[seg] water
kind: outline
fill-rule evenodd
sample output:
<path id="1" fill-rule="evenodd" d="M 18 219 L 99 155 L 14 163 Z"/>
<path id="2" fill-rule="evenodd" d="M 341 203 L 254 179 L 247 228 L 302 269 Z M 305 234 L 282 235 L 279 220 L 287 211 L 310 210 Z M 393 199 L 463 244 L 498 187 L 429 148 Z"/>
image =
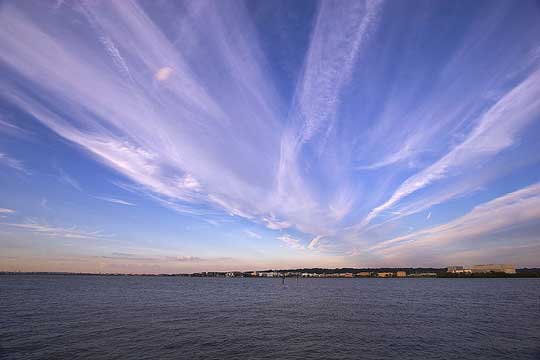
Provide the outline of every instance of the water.
<path id="1" fill-rule="evenodd" d="M 286 279 L 283 286 L 280 279 L 61 276 L 0 276 L 0 359 L 121 359 L 445 359 L 540 359 L 540 279 L 298 279 Z"/>

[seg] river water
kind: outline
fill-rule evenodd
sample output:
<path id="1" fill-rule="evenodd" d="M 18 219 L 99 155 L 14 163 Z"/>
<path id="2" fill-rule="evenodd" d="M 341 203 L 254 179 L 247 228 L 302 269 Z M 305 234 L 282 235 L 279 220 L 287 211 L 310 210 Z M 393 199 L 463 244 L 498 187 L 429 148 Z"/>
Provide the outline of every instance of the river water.
<path id="1" fill-rule="evenodd" d="M 207 278 L 13 275 L 0 277 L 0 359 L 315 359 L 514 359 L 519 360 L 540 359 L 540 279 L 286 279 L 284 285 L 280 279 L 238 278 Z"/>

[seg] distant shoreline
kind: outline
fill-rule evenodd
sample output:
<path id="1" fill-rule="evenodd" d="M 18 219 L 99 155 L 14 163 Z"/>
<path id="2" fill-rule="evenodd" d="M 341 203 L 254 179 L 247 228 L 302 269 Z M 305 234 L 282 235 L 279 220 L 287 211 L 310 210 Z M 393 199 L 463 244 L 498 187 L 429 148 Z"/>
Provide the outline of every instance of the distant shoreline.
<path id="1" fill-rule="evenodd" d="M 320 272 L 320 276 L 302 276 L 300 272 L 292 275 L 290 270 L 275 270 L 273 276 L 257 275 L 250 275 L 254 272 L 237 272 L 232 275 L 228 275 L 232 273 L 221 272 L 201 273 L 173 273 L 151 274 L 108 273 L 87 273 L 65 272 L 22 272 L 0 271 L 0 276 L 36 275 L 41 276 L 96 276 L 119 277 L 189 277 L 200 278 L 204 277 L 211 278 L 297 278 L 324 279 L 381 279 L 433 278 L 442 278 L 446 279 L 451 278 L 467 279 L 484 278 L 540 278 L 540 268 L 530 268 L 516 269 L 516 274 L 498 273 L 485 273 L 459 274 L 449 273 L 441 269 L 437 272 L 425 273 L 420 272 L 416 273 L 410 273 L 406 276 L 393 276 L 383 277 L 375 275 L 379 272 L 391 270 L 387 268 L 383 269 L 369 269 L 374 275 L 364 276 L 344 276 L 344 272 L 329 269 L 325 272 Z M 261 271 L 262 275 L 271 271 Z M 396 272 L 401 270 L 392 269 Z"/>

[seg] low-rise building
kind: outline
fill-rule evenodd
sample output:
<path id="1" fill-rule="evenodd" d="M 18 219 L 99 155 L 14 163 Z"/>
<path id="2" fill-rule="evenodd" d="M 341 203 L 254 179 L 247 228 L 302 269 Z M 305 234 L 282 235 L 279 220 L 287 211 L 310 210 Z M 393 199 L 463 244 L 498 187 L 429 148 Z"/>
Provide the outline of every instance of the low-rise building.
<path id="1" fill-rule="evenodd" d="M 510 264 L 483 264 L 481 265 L 473 265 L 472 269 L 471 269 L 473 273 L 482 273 L 497 272 L 501 272 L 509 274 L 514 274 L 516 273 L 515 266 Z"/>
<path id="2" fill-rule="evenodd" d="M 437 277 L 437 273 L 411 273 L 413 274 L 409 274 L 408 277 Z"/>
<path id="3" fill-rule="evenodd" d="M 243 275 L 243 273 L 241 272 L 234 271 L 232 272 L 227 272 L 225 276 L 228 277 L 242 277 Z"/>
<path id="4" fill-rule="evenodd" d="M 328 278 L 335 278 L 339 277 L 339 274 L 337 273 L 325 273 L 324 272 L 323 277 Z"/>
<path id="5" fill-rule="evenodd" d="M 376 274 L 378 275 L 376 276 L 381 277 L 392 277 L 394 274 L 391 272 L 380 272 Z"/>
<path id="6" fill-rule="evenodd" d="M 355 276 L 360 277 L 370 277 L 372 276 L 372 272 L 360 272 L 355 274 L 357 275 Z"/>
<path id="7" fill-rule="evenodd" d="M 463 266 L 459 266 L 456 265 L 452 266 L 448 266 L 447 268 L 447 272 L 452 273 L 456 273 L 460 271 L 460 270 L 464 270 L 464 268 Z"/>
<path id="8" fill-rule="evenodd" d="M 258 272 L 258 276 L 261 277 L 278 277 L 280 276 L 279 272 L 269 271 L 265 271 L 261 272 Z"/>
<path id="9" fill-rule="evenodd" d="M 404 271 L 397 271 L 396 273 L 396 277 L 406 277 L 407 275 L 408 274 Z"/>

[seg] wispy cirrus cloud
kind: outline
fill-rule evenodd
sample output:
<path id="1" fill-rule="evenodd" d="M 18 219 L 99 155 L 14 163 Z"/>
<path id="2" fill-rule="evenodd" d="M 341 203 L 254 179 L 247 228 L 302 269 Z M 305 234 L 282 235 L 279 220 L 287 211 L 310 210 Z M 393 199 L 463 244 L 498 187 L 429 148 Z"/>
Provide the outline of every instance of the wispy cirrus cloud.
<path id="1" fill-rule="evenodd" d="M 518 169 L 517 161 L 536 150 L 530 131 L 540 107 L 537 40 L 540 28 L 529 3 L 474 4 L 469 17 L 450 16 L 442 18 L 437 4 L 418 3 L 414 10 L 404 4 L 376 1 L 323 1 L 315 7 L 312 19 L 304 19 L 307 36 L 293 45 L 303 59 L 293 71 L 294 83 L 286 84 L 275 64 L 275 45 L 267 39 L 288 38 L 279 23 L 270 26 L 259 21 L 251 5 L 240 2 L 196 2 L 148 4 L 135 2 L 68 2 L 51 12 L 48 4 L 8 3 L 0 9 L 0 58 L 2 70 L 11 75 L 0 86 L 1 97 L 25 112 L 85 154 L 112 169 L 121 177 L 113 182 L 126 190 L 141 194 L 174 211 L 215 223 L 247 220 L 276 231 L 289 231 L 311 241 L 307 244 L 286 234 L 278 238 L 290 248 L 350 253 L 363 245 L 368 231 L 381 230 L 423 210 L 466 196 Z M 509 29 L 507 14 L 516 12 L 524 16 Z M 80 191 L 78 182 L 66 175 L 60 180 Z M 125 206 L 133 203 L 113 197 L 100 199 Z M 508 169 L 496 164 L 503 156 Z M 6 164 L 6 155 L 0 154 L 0 163 Z"/>
<path id="2" fill-rule="evenodd" d="M 269 112 L 268 108 L 277 108 L 265 103 L 276 97 L 269 86 L 265 96 L 261 96 L 260 89 L 240 88 L 224 89 L 234 94 L 256 98 L 253 109 L 242 105 L 242 114 L 238 114 L 236 105 L 230 106 L 226 115 L 216 101 L 227 101 L 232 99 L 213 99 L 200 85 L 194 69 L 188 67 L 185 55 L 177 51 L 136 4 L 127 3 L 107 9 L 95 4 L 80 9 L 85 17 L 90 15 L 117 45 L 117 55 L 137 59 L 152 74 L 167 65 L 175 70 L 163 85 L 153 84 L 152 79 L 143 78 L 135 79 L 146 84 L 145 88 L 131 88 L 127 94 L 124 90 L 122 74 L 73 54 L 68 48 L 72 45 L 38 28 L 33 21 L 14 8 L 3 9 L 4 16 L 10 13 L 15 17 L 8 25 L 10 31 L 22 30 L 30 38 L 41 39 L 43 45 L 33 49 L 22 42 L 8 41 L 2 44 L 15 53 L 2 59 L 23 74 L 30 75 L 30 62 L 20 61 L 19 56 L 29 56 L 32 64 L 36 63 L 39 69 L 31 79 L 49 93 L 47 101 L 60 101 L 68 107 L 81 106 L 90 112 L 92 116 L 67 116 L 74 121 L 67 121 L 65 116 L 48 110 L 39 102 L 34 101 L 21 94 L 11 93 L 10 98 L 60 135 L 80 145 L 99 160 L 156 194 L 172 200 L 222 206 L 231 202 L 225 195 L 249 191 L 251 177 L 256 174 L 260 178 L 271 164 L 247 158 L 255 146 L 262 150 L 278 138 L 275 114 Z M 253 53 L 252 44 L 246 43 L 240 27 L 234 31 L 219 32 L 220 25 L 207 31 L 232 34 L 223 44 L 221 38 L 213 38 L 214 43 L 219 41 L 222 55 L 229 60 L 223 64 L 238 72 L 242 66 L 231 54 L 232 47 L 245 46 L 247 53 Z M 246 84 L 256 83 L 269 84 L 269 81 L 255 81 L 263 76 L 261 68 L 250 66 L 252 72 L 242 71 L 239 77 Z M 232 166 L 232 158 L 224 158 L 224 154 L 233 152 L 255 166 L 256 171 L 247 172 L 243 169 Z M 251 141 L 239 142 L 235 140 L 236 128 L 260 135 Z M 92 83 L 99 78 L 101 91 L 90 93 L 78 85 L 79 81 Z M 139 47 L 130 47 L 124 31 L 135 31 L 140 39 Z M 208 12 L 219 24 L 218 8 L 208 2 Z M 55 83 L 47 83 L 40 75 L 50 71 L 55 75 Z M 67 75 L 66 69 L 82 72 L 78 81 Z M 204 79 L 214 86 L 225 83 L 220 79 L 211 77 Z M 51 50 L 57 49 L 56 58 L 40 59 Z M 152 126 L 140 117 L 141 113 L 160 126 Z M 200 194 L 199 178 L 205 179 L 205 192 Z M 239 25 L 246 22 L 240 6 L 238 16 Z M 221 195 L 215 186 L 229 188 Z M 199 19 L 187 19 L 196 27 Z M 221 144 L 213 145 L 216 138 L 222 139 Z M 54 28 L 55 23 L 47 23 L 45 27 Z M 229 118 L 237 118 L 235 123 L 230 123 Z M 125 66 L 136 66 L 132 63 L 125 62 Z M 213 199 L 223 199 L 217 204 Z M 215 34 L 203 34 L 212 38 Z M 104 120 L 99 122 L 94 115 Z M 140 47 L 147 49 L 140 53 Z M 83 132 L 79 126 L 87 128 Z"/>
<path id="3" fill-rule="evenodd" d="M 262 237 L 261 235 L 255 232 L 245 228 L 243 232 L 247 235 L 252 238 L 259 239 L 263 238 Z"/>
<path id="4" fill-rule="evenodd" d="M 9 216 L 10 215 L 14 214 L 16 211 L 11 209 L 5 208 L 0 208 L 0 218 L 5 218 Z"/>
<path id="5" fill-rule="evenodd" d="M 123 200 L 114 198 L 106 197 L 96 197 L 94 198 L 98 199 L 112 203 L 122 205 L 132 206 L 136 206 L 136 204 Z"/>
<path id="6" fill-rule="evenodd" d="M 276 238 L 281 241 L 282 241 L 285 246 L 288 247 L 295 249 L 305 249 L 305 247 L 299 239 L 295 238 L 288 234 L 285 234 Z"/>
<path id="7" fill-rule="evenodd" d="M 0 225 L 6 226 L 20 230 L 51 237 L 75 239 L 87 239 L 110 238 L 112 234 L 107 234 L 102 231 L 98 230 L 91 231 L 82 229 L 76 226 L 68 227 L 55 226 L 33 220 L 29 220 L 24 223 L 1 223 Z"/>
<path id="8" fill-rule="evenodd" d="M 379 214 L 383 211 L 390 208 L 403 198 L 446 177 L 458 174 L 465 171 L 494 156 L 513 145 L 517 136 L 527 125 L 533 121 L 540 110 L 540 72 L 533 73 L 510 91 L 484 114 L 465 140 L 436 162 L 420 172 L 412 176 L 402 183 L 390 198 L 383 204 L 375 208 L 362 220 L 361 225 L 367 225 Z"/>
<path id="9" fill-rule="evenodd" d="M 310 242 L 307 247 L 308 249 L 312 250 L 316 249 L 320 247 L 321 240 L 323 239 L 323 236 L 319 236 L 321 235 L 314 237 Z"/>
<path id="10" fill-rule="evenodd" d="M 29 172 L 24 166 L 22 161 L 16 159 L 11 157 L 4 153 L 0 153 L 0 165 L 3 165 L 11 168 L 21 172 L 29 174 Z"/>
<path id="11" fill-rule="evenodd" d="M 309 49 L 307 53 L 302 77 L 297 86 L 296 102 L 292 115 L 295 121 L 299 122 L 300 130 L 298 139 L 300 143 L 308 141 L 319 131 L 326 132 L 332 125 L 339 107 L 342 90 L 351 80 L 353 69 L 360 52 L 364 49 L 371 33 L 377 25 L 377 19 L 380 13 L 383 1 L 376 1 L 357 2 L 344 5 L 334 1 L 322 2 L 315 23 Z"/>
<path id="12" fill-rule="evenodd" d="M 415 251 L 429 252 L 433 249 L 440 249 L 459 242 L 467 243 L 469 247 L 479 247 L 478 242 L 486 236 L 509 229 L 518 229 L 527 224 L 540 222 L 540 184 L 534 184 L 502 196 L 483 204 L 477 206 L 468 213 L 448 223 L 418 231 L 373 245 L 369 250 L 385 256 L 402 256 L 407 253 L 412 257 Z"/>
<path id="13" fill-rule="evenodd" d="M 179 262 L 183 263 L 198 262 L 202 262 L 210 260 L 208 259 L 204 259 L 200 257 L 188 255 L 167 256 L 163 255 L 144 255 L 133 253 L 112 252 L 110 255 L 106 255 L 98 256 L 98 258 L 112 260 L 130 261 L 141 262 Z M 213 259 L 216 260 L 221 260 L 219 259 Z"/>
<path id="14" fill-rule="evenodd" d="M 29 133 L 28 131 L 24 129 L 3 117 L 1 113 L 0 114 L 0 133 L 4 133 L 11 136 L 20 137 L 28 137 Z"/>
<path id="15" fill-rule="evenodd" d="M 388 84 L 369 82 L 370 87 L 365 91 L 378 92 L 381 87 L 387 90 L 387 95 L 378 111 L 378 116 L 356 149 L 358 170 L 380 170 L 391 165 L 416 167 L 416 162 L 432 154 L 443 153 L 462 139 L 470 130 L 470 126 L 485 110 L 486 105 L 497 101 L 513 86 L 536 68 L 539 61 L 537 43 L 501 41 L 508 32 L 504 25 L 505 17 L 517 11 L 532 10 L 529 3 L 519 9 L 508 3 L 498 2 L 493 6 L 483 9 L 484 16 L 476 18 L 462 32 L 459 41 L 453 41 L 451 31 L 442 36 L 443 42 L 438 45 L 431 43 L 432 35 L 413 25 L 407 33 L 397 34 L 401 26 L 385 28 L 387 42 L 380 47 L 385 50 L 378 52 L 373 57 L 378 60 L 370 64 L 369 72 L 389 71 L 394 74 Z M 418 8 L 408 21 L 415 24 L 423 24 L 422 14 L 431 13 L 431 5 L 419 4 Z M 532 26 L 534 32 L 538 31 L 532 17 L 510 32 L 510 37 L 516 36 L 524 29 Z M 437 59 L 420 58 L 423 51 L 419 48 L 428 45 L 431 53 L 445 54 Z M 523 59 L 518 64 L 505 56 L 498 56 L 502 52 L 522 55 Z M 400 48 L 399 66 L 395 66 L 391 48 Z M 478 61 L 483 56 L 489 56 L 493 61 Z M 452 21 L 444 22 L 443 27 L 454 26 Z M 412 70 L 417 66 L 423 66 L 423 71 Z"/>
<path id="16" fill-rule="evenodd" d="M 326 217 L 324 206 L 299 189 L 304 179 L 287 191 L 288 204 L 284 208 L 276 196 L 275 169 L 280 160 L 279 149 L 285 127 L 282 121 L 286 111 L 265 69 L 266 61 L 254 33 L 245 30 L 251 26 L 243 5 L 235 4 L 236 11 L 221 11 L 221 5 L 207 2 L 189 6 L 185 20 L 192 28 L 182 28 L 178 36 L 180 42 L 186 37 L 204 38 L 208 46 L 191 48 L 188 42 L 186 52 L 180 52 L 136 3 L 112 4 L 82 4 L 69 10 L 86 21 L 102 42 L 115 67 L 109 68 L 92 55 L 83 58 L 78 55 L 85 52 L 69 37 L 59 38 L 51 34 L 59 24 L 50 19 L 37 20 L 12 6 L 4 8 L 6 30 L 39 40 L 40 45 L 31 47 L 23 42 L 8 40 L 1 44 L 8 51 L 2 60 L 48 94 L 40 101 L 30 98 L 18 90 L 7 92 L 4 86 L 4 95 L 61 136 L 79 145 L 99 160 L 179 209 L 189 204 L 211 208 L 220 208 L 231 214 L 261 222 L 272 228 L 297 225 L 307 231 L 311 226 L 311 218 L 318 218 L 323 227 L 340 220 L 350 208 L 350 200 L 340 198 L 330 206 L 332 214 Z M 380 6 L 377 1 L 351 6 L 323 6 L 318 17 L 303 77 L 298 86 L 298 116 L 306 120 L 298 124 L 302 143 L 312 137 L 320 123 L 335 116 L 340 91 L 350 78 L 353 64 L 375 20 Z M 334 15 L 348 15 L 343 30 L 351 42 L 345 44 L 337 33 L 329 43 L 325 36 L 336 25 Z M 49 102 L 61 102 L 70 114 L 52 111 L 44 105 Z M 195 16 L 203 7 L 212 26 L 202 26 L 201 19 Z M 209 51 L 215 54 L 201 63 L 196 55 Z M 137 35 L 138 43 L 127 41 L 126 37 L 131 31 Z M 42 76 L 46 73 L 54 74 L 54 83 Z M 99 78 L 99 92 L 89 90 L 96 82 Z M 82 74 L 76 80 L 67 74 L 72 71 Z M 318 74 L 322 65 L 327 75 L 321 79 Z M 247 55 L 244 59 L 234 55 L 238 50 Z M 230 74 L 232 81 L 223 81 L 223 74 Z M 348 68 L 345 72 L 336 71 L 344 66 Z M 196 56 L 199 64 L 191 63 Z M 81 31 L 80 37 L 89 36 Z"/>
<path id="17" fill-rule="evenodd" d="M 82 187 L 80 185 L 78 181 L 69 175 L 64 171 L 61 169 L 59 169 L 59 173 L 58 177 L 59 181 L 66 185 L 70 186 L 78 191 L 82 191 Z"/>

